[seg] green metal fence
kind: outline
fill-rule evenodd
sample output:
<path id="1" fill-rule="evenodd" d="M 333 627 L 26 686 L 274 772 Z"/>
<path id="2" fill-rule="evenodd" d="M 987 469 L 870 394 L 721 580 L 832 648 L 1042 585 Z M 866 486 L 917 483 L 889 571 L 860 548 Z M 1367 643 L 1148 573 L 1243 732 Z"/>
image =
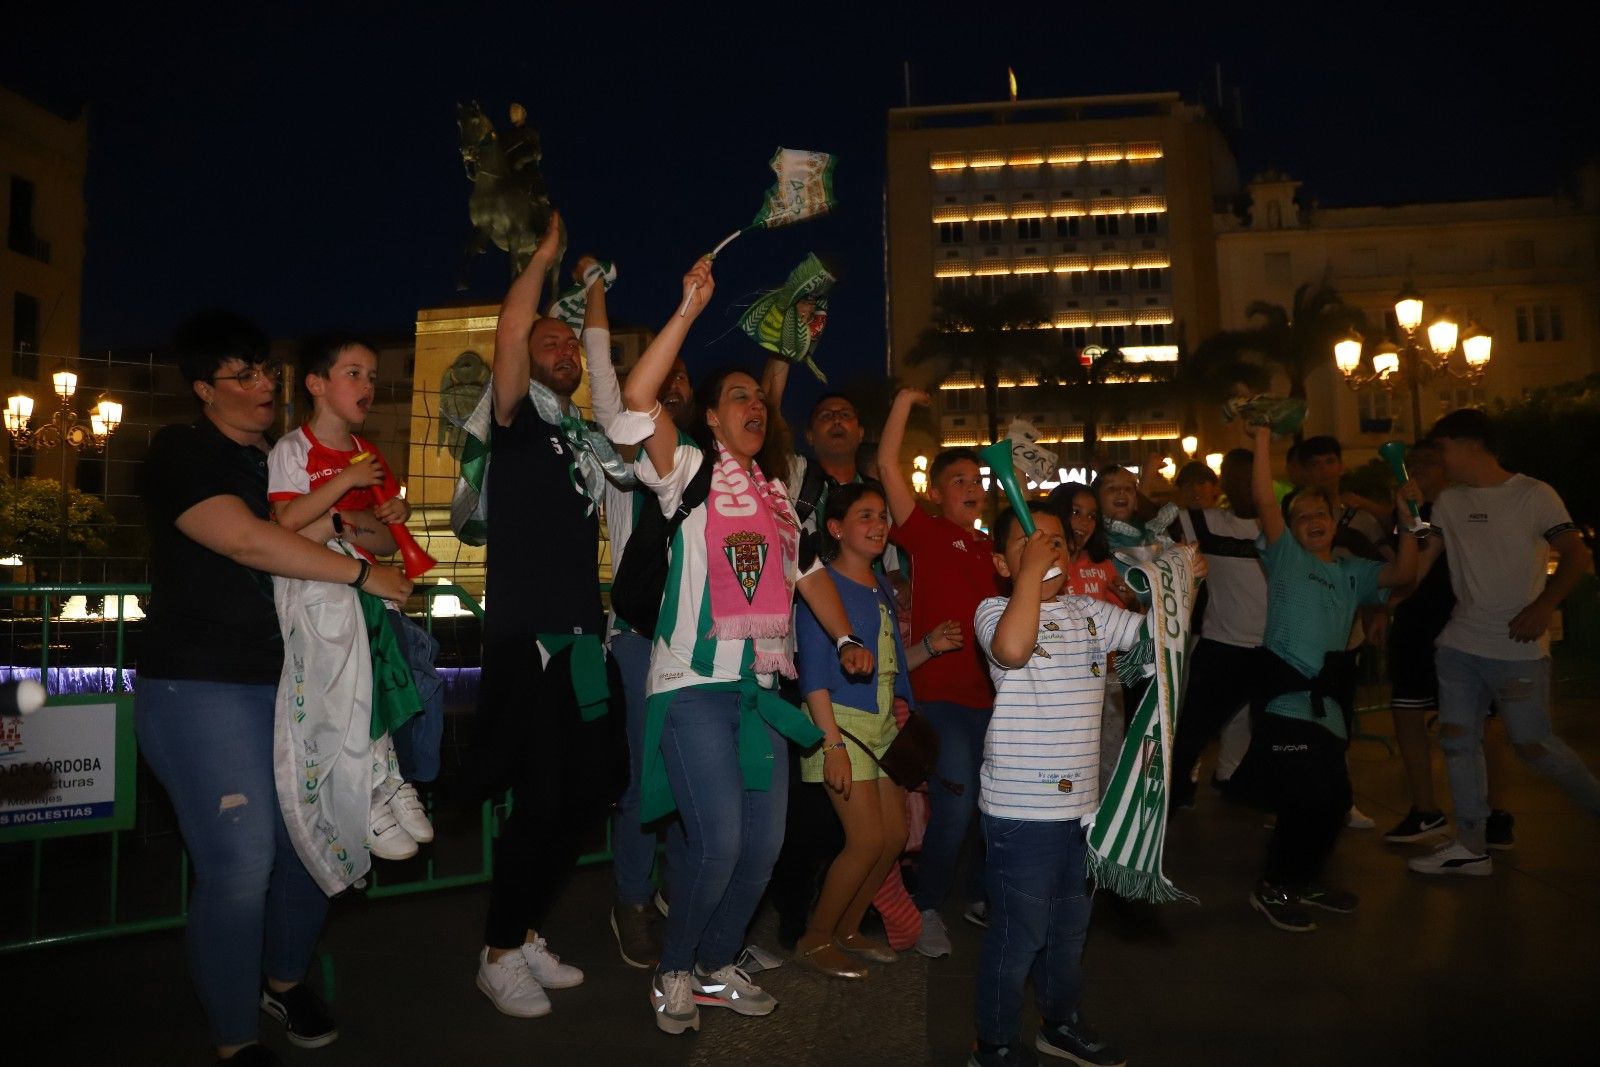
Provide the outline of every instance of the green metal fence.
<path id="1" fill-rule="evenodd" d="M 186 921 L 190 878 L 188 858 L 153 777 L 135 761 L 117 772 L 138 774 L 137 813 L 133 829 L 0 844 L 0 918 L 0 953 L 181 927 Z M 0 593 L 27 614 L 12 613 L 11 667 L 21 667 L 18 635 L 38 631 L 40 680 L 54 696 L 60 693 L 68 671 L 61 661 L 63 624 L 56 619 L 57 605 L 74 596 L 115 598 L 115 615 L 95 621 L 109 633 L 110 664 L 90 664 L 110 671 L 110 695 L 131 693 L 123 596 L 148 596 L 149 585 L 105 583 L 76 585 L 35 584 L 0 586 Z M 419 870 L 417 877 L 381 877 L 377 865 L 368 877 L 367 896 L 381 898 L 480 884 L 491 878 L 493 840 L 510 807 L 507 801 L 484 804 L 476 841 L 455 853 L 458 864 L 440 864 L 437 845 L 399 867 L 404 875 Z M 458 585 L 432 585 L 416 589 L 424 599 L 427 629 L 433 631 L 435 597 L 452 594 L 481 621 L 482 606 Z M 581 864 L 609 861 L 609 821 L 603 848 L 582 856 Z M 69 916 L 52 917 L 51 910 L 69 911 Z"/>

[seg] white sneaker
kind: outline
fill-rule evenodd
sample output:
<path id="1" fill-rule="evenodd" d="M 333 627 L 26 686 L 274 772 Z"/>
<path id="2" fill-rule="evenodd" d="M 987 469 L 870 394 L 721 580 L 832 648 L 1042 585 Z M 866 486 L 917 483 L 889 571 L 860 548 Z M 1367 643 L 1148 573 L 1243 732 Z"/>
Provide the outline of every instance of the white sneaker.
<path id="1" fill-rule="evenodd" d="M 390 807 L 401 827 L 419 844 L 431 843 L 434 839 L 434 830 L 427 816 L 426 809 L 414 785 L 407 781 L 396 793 L 390 802 Z"/>
<path id="2" fill-rule="evenodd" d="M 694 1003 L 701 1006 L 729 1008 L 739 1014 L 749 1016 L 766 1016 L 777 1007 L 776 999 L 753 982 L 747 974 L 731 963 L 711 973 L 702 974 L 697 966 L 690 976 Z"/>
<path id="3" fill-rule="evenodd" d="M 489 962 L 488 949 L 484 948 L 480 953 L 476 985 L 491 1001 L 497 1010 L 507 1015 L 522 1018 L 535 1018 L 549 1014 L 552 1009 L 549 998 L 534 977 L 523 954 L 519 952 L 508 952 L 497 961 Z"/>
<path id="4" fill-rule="evenodd" d="M 372 809 L 368 837 L 368 844 L 371 854 L 375 857 L 387 860 L 405 860 L 414 857 L 419 850 L 416 841 L 400 824 L 390 804 L 386 803 Z"/>
<path id="5" fill-rule="evenodd" d="M 1408 860 L 1408 868 L 1413 872 L 1432 875 L 1490 876 L 1493 870 L 1493 860 L 1487 853 L 1477 854 L 1467 849 L 1459 841 L 1453 840 L 1441 846 L 1431 853 Z"/>
<path id="6" fill-rule="evenodd" d="M 1375 828 L 1375 821 L 1369 816 L 1362 812 L 1356 806 L 1352 805 L 1347 813 L 1347 827 L 1351 829 L 1367 830 Z"/>
<path id="7" fill-rule="evenodd" d="M 700 1024 L 699 1009 L 694 1000 L 691 977 L 688 971 L 674 971 L 656 975 L 652 981 L 651 1000 L 657 1027 L 668 1034 L 680 1034 L 689 1028 L 698 1031 Z"/>
<path id="8" fill-rule="evenodd" d="M 545 989 L 565 989 L 580 985 L 584 980 L 584 974 L 579 968 L 562 962 L 558 956 L 550 952 L 543 937 L 536 937 L 535 941 L 521 945 L 521 955 L 525 960 L 534 979 Z"/>
<path id="9" fill-rule="evenodd" d="M 933 958 L 947 957 L 951 955 L 952 948 L 947 929 L 941 915 L 935 908 L 921 911 L 922 931 L 915 944 L 916 951 L 926 957 Z"/>

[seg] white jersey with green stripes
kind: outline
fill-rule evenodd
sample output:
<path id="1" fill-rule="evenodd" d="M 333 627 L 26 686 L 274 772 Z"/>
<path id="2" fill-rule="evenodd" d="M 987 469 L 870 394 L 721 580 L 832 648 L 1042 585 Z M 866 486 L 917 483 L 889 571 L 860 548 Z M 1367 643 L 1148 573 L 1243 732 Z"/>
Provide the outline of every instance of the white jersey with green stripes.
<path id="1" fill-rule="evenodd" d="M 753 674 L 754 647 L 751 640 L 720 640 L 708 636 L 712 623 L 706 538 L 707 507 L 703 505 L 694 509 L 677 529 L 669 550 L 669 565 L 651 660 L 647 691 L 651 695 L 695 685 L 725 682 L 736 683 L 753 676 L 762 688 L 772 688 L 776 680 L 772 673 Z M 634 468 L 642 484 L 655 493 L 666 516 L 674 513 L 692 477 L 706 459 L 698 446 L 678 444 L 673 469 L 665 478 L 657 474 L 647 455 L 642 453 Z M 797 561 L 784 559 L 785 577 L 792 591 L 798 578 Z M 768 486 L 787 496 L 783 482 L 769 479 Z M 793 653 L 792 627 L 788 640 Z"/>

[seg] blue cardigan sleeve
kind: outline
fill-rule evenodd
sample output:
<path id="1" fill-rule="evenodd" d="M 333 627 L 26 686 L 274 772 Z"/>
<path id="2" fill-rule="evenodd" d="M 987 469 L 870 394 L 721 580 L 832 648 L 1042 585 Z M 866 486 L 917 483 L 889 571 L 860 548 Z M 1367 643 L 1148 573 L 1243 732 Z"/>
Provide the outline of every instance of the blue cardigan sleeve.
<path id="1" fill-rule="evenodd" d="M 802 598 L 797 597 L 795 603 L 795 619 L 798 681 L 802 697 L 811 692 L 822 689 L 832 690 L 838 682 L 838 653 L 835 646 Z"/>

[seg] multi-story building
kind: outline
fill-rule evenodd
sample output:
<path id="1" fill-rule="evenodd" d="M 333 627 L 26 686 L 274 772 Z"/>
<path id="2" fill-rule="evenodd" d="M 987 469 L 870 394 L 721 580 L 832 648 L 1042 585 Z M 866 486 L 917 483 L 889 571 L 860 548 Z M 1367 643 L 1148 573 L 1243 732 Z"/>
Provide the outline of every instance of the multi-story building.
<path id="1" fill-rule="evenodd" d="M 1213 216 L 1237 191 L 1236 165 L 1220 129 L 1203 108 L 1183 101 L 1176 92 L 892 109 L 888 116 L 887 233 L 889 373 L 915 380 L 926 375 L 906 368 L 906 355 L 934 319 L 940 300 L 960 293 L 989 297 L 1019 290 L 1034 294 L 1047 306 L 1063 365 L 1080 361 L 1086 348 L 1120 349 L 1126 361 L 1111 424 L 1101 423 L 1100 450 L 1120 461 L 1139 463 L 1153 451 L 1171 452 L 1184 429 L 1176 405 L 1139 384 L 1178 358 L 1179 350 L 1219 328 Z M 1031 418 L 1070 466 L 1082 466 L 1083 410 L 1075 408 L 1071 392 L 1042 389 L 1032 381 L 1002 377 L 1001 425 L 1018 415 Z M 918 443 L 938 447 L 980 443 L 987 424 L 978 383 L 958 373 L 938 383 L 938 441 Z"/>
<path id="2" fill-rule="evenodd" d="M 6 220 L 5 242 L 0 247 L 0 343 L 7 345 L 0 366 L 6 397 L 22 390 L 37 401 L 35 421 L 47 417 L 56 404 L 49 375 L 78 354 L 86 214 L 84 190 L 88 148 L 87 117 L 64 118 L 6 89 L 0 87 L 0 210 Z M 15 461 L 8 455 L 8 469 L 54 477 L 60 475 L 64 458 L 71 476 L 71 450 L 65 448 Z"/>
<path id="3" fill-rule="evenodd" d="M 1409 284 L 1424 298 L 1423 332 L 1435 315 L 1447 315 L 1464 329 L 1470 321 L 1490 331 L 1493 341 L 1488 371 L 1476 386 L 1444 377 L 1425 383 L 1420 398 L 1424 425 L 1452 408 L 1516 399 L 1535 387 L 1576 379 L 1600 369 L 1600 168 L 1592 165 L 1580 174 L 1575 191 L 1561 196 L 1375 207 L 1308 208 L 1296 200 L 1297 181 L 1273 173 L 1250 182 L 1248 218 L 1219 217 L 1216 244 L 1222 326 L 1232 329 L 1249 329 L 1244 308 L 1257 299 L 1288 308 L 1298 286 L 1326 284 L 1366 316 L 1368 349 L 1385 334 L 1398 341 L 1394 306 L 1399 292 Z M 1347 461 L 1362 462 L 1384 439 L 1415 437 L 1408 391 L 1367 388 L 1356 394 L 1346 387 L 1330 351 L 1308 381 L 1307 433 L 1335 433 L 1347 446 Z M 1457 372 L 1466 370 L 1459 352 L 1451 363 Z"/>

